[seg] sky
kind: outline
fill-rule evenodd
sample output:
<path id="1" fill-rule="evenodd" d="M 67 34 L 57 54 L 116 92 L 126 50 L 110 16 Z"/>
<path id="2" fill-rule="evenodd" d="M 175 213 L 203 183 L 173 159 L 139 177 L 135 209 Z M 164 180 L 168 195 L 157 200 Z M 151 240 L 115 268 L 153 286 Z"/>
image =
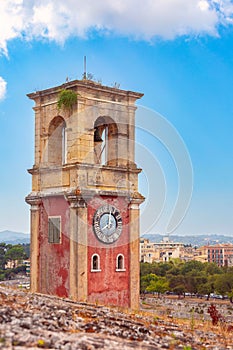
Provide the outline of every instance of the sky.
<path id="1" fill-rule="evenodd" d="M 0 118 L 1 124 L 0 153 L 1 161 L 0 184 L 0 231 L 9 230 L 28 233 L 30 229 L 29 207 L 23 199 L 31 190 L 31 179 L 27 171 L 34 164 L 34 124 L 33 103 L 25 94 L 65 83 L 67 76 L 70 80 L 83 78 L 83 56 L 87 56 L 87 70 L 104 85 L 111 86 L 119 83 L 121 89 L 141 92 L 145 94 L 138 103 L 136 140 L 137 146 L 137 163 L 143 170 L 140 176 L 140 191 L 147 197 L 141 211 L 141 232 L 181 234 L 218 234 L 233 235 L 233 0 L 143 0 L 101 0 L 97 1 L 65 0 L 0 0 Z"/>

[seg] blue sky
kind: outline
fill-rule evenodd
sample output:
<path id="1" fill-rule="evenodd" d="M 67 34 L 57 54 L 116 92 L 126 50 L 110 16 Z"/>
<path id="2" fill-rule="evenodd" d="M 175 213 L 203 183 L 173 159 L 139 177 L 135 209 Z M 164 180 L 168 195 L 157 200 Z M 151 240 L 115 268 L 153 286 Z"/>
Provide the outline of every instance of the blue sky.
<path id="1" fill-rule="evenodd" d="M 193 171 L 193 192 L 189 208 L 181 224 L 174 229 L 174 233 L 185 234 L 214 233 L 233 235 L 233 49 L 233 2 L 229 0 L 180 0 L 148 1 L 140 2 L 136 0 L 101 1 L 97 2 L 67 0 L 65 4 L 59 0 L 33 0 L 29 2 L 21 0 L 0 1 L 0 110 L 1 132 L 0 144 L 1 154 L 0 193 L 0 231 L 8 229 L 18 231 L 29 232 L 29 206 L 24 203 L 24 198 L 30 191 L 31 179 L 26 170 L 33 165 L 34 130 L 33 103 L 26 97 L 27 93 L 64 83 L 67 76 L 71 79 L 81 79 L 83 71 L 83 56 L 87 55 L 87 71 L 92 73 L 96 79 L 101 79 L 104 85 L 111 85 L 117 82 L 122 89 L 144 92 L 144 97 L 138 102 L 144 111 L 150 110 L 156 116 L 158 112 L 167 122 L 171 124 L 183 140 L 190 155 Z M 155 233 L 165 233 L 178 191 L 179 175 L 172 157 L 161 142 L 138 130 L 137 135 L 137 143 L 143 145 L 158 161 L 166 182 L 166 197 L 163 204 L 159 194 L 160 188 L 159 175 L 148 166 L 142 156 L 138 154 L 138 164 L 146 169 L 142 175 L 140 188 L 147 200 L 142 209 L 142 231 L 148 230 Z M 153 226 L 149 228 L 146 222 L 154 215 Z M 163 209 L 160 218 L 157 214 Z"/>

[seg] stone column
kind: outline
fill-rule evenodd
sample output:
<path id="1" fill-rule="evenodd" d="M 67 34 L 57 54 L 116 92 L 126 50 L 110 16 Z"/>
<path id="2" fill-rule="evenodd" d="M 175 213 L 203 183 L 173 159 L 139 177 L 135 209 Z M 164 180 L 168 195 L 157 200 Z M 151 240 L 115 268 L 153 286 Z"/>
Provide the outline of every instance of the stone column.
<path id="1" fill-rule="evenodd" d="M 87 207 L 86 203 L 83 199 L 77 198 L 72 198 L 71 202 L 69 197 L 68 199 L 70 202 L 70 294 L 70 298 L 80 301 L 87 301 L 87 229 L 88 225 L 87 220 Z"/>
<path id="2" fill-rule="evenodd" d="M 39 280 L 39 235 L 40 213 L 40 199 L 38 199 L 27 197 L 26 199 L 27 203 L 31 205 L 31 216 L 30 220 L 31 220 L 30 224 L 31 230 L 30 228 L 31 233 L 30 248 L 30 288 L 31 292 L 38 292 L 39 290 L 38 282 Z"/>
<path id="3" fill-rule="evenodd" d="M 139 221 L 140 212 L 139 205 L 142 203 L 143 199 L 132 199 L 129 205 L 129 226 L 130 248 L 130 305 L 129 305 L 132 310 L 139 310 L 140 285 L 140 269 L 139 256 L 140 234 L 140 219 Z"/>
<path id="4" fill-rule="evenodd" d="M 128 162 L 129 166 L 135 165 L 135 113 L 136 107 L 132 106 L 130 107 L 128 107 L 128 118 L 129 122 L 128 129 Z"/>
<path id="5" fill-rule="evenodd" d="M 44 160 L 41 159 L 41 152 L 45 151 L 42 148 L 40 137 L 41 133 L 41 119 L 40 114 L 41 116 L 42 111 L 39 100 L 36 101 L 36 105 L 33 109 L 35 112 L 35 150 L 34 148 L 35 165 L 41 164 L 39 163 Z"/>

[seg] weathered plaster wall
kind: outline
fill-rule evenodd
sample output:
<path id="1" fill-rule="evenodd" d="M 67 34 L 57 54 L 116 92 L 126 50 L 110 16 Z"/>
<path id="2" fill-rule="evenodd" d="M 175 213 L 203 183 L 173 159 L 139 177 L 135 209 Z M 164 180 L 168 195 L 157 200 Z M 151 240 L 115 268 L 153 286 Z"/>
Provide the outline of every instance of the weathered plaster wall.
<path id="1" fill-rule="evenodd" d="M 91 201 L 88 206 L 88 300 L 92 302 L 97 302 L 101 304 L 106 304 L 124 306 L 129 306 L 129 257 L 129 245 L 128 212 L 128 201 L 121 197 L 111 197 L 96 198 Z M 120 210 L 123 222 L 123 227 L 121 235 L 117 241 L 112 244 L 107 245 L 100 242 L 96 237 L 93 231 L 92 223 L 93 221 L 93 216 L 97 208 L 105 204 L 103 203 L 108 203 L 114 206 Z M 100 272 L 91 272 L 91 258 L 93 254 L 98 254 L 100 257 Z M 118 254 L 123 254 L 125 258 L 125 271 L 116 271 L 116 259 Z"/>
<path id="2" fill-rule="evenodd" d="M 43 199 L 41 207 L 40 218 L 39 247 L 39 291 L 42 293 L 56 295 L 63 297 L 67 297 L 69 294 L 69 268 L 70 252 L 69 229 L 69 207 L 67 202 L 63 196 L 59 196 L 55 197 L 48 197 Z M 61 216 L 61 242 L 57 244 L 48 243 L 48 216 Z"/>

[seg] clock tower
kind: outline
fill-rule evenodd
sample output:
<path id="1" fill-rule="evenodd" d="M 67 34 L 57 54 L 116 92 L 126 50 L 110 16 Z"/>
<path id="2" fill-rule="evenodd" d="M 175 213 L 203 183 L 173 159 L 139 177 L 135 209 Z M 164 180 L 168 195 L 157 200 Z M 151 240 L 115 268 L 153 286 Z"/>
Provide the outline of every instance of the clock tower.
<path id="1" fill-rule="evenodd" d="M 138 176 L 140 172 L 135 163 L 135 102 L 144 94 L 104 86 L 88 80 L 75 80 L 59 86 L 29 94 L 28 97 L 35 101 L 35 162 L 32 169 L 28 170 L 32 177 L 32 192 L 25 198 L 31 207 L 31 291 L 71 298 L 75 300 L 128 307 L 138 309 L 139 296 L 139 206 L 145 198 L 138 192 Z"/>

